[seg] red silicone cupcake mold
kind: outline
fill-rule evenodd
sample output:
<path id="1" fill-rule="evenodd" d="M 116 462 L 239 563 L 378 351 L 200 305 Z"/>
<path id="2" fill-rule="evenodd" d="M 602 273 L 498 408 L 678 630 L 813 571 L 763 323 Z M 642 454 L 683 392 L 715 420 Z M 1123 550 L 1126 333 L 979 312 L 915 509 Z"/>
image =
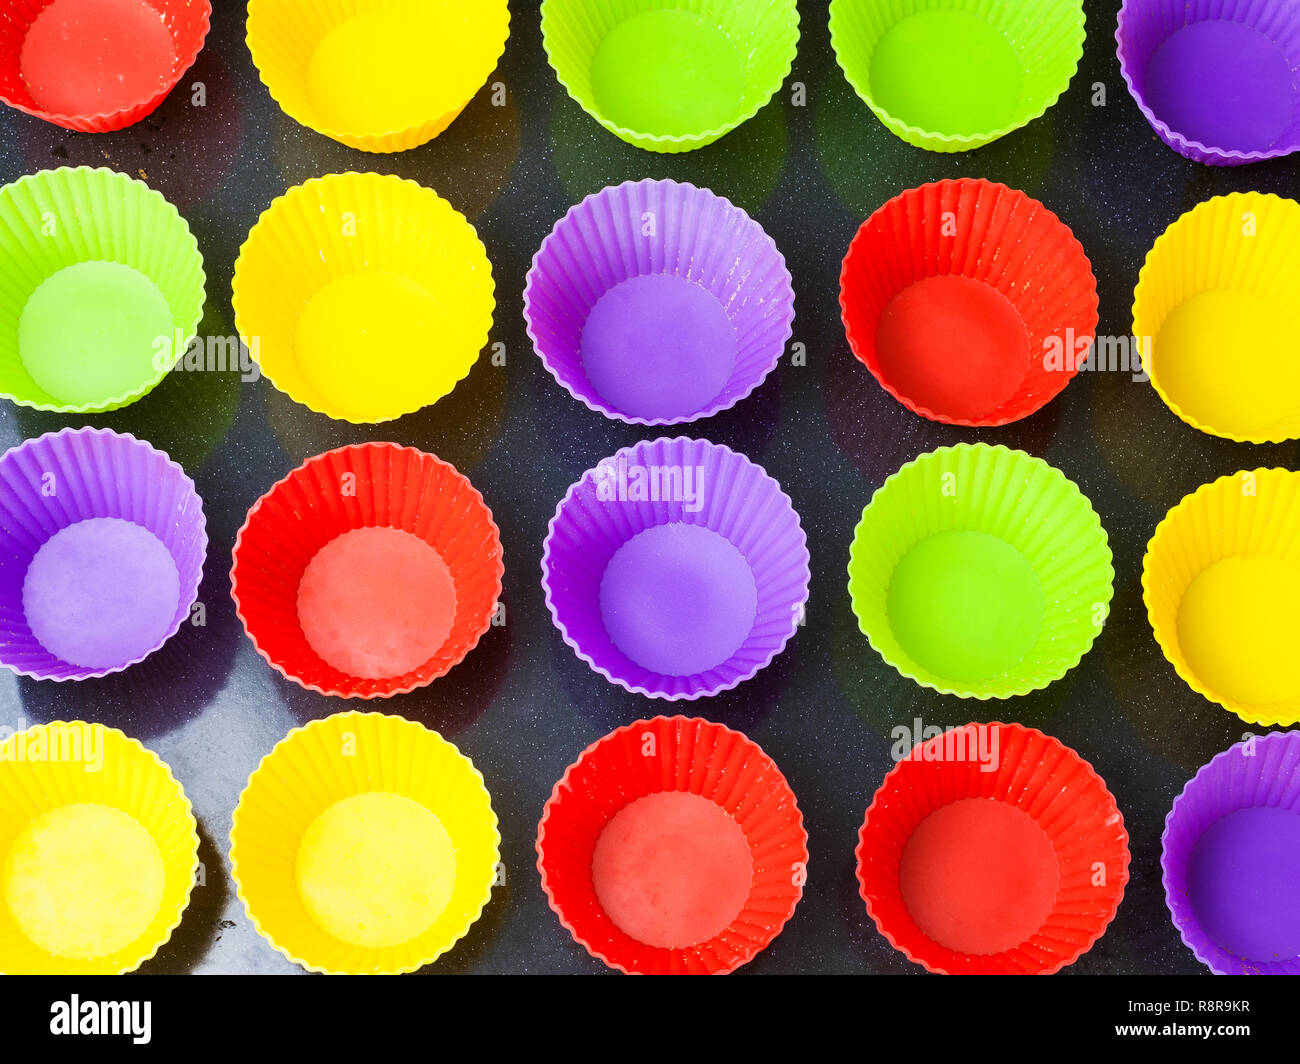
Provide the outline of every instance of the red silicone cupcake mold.
<path id="1" fill-rule="evenodd" d="M 543 889 L 563 925 L 591 955 L 628 974 L 724 974 L 748 962 L 780 933 L 801 897 L 808 859 L 807 838 L 793 792 L 772 760 L 745 735 L 700 719 L 662 716 L 624 726 L 588 747 L 557 783 L 542 815 L 536 845 Z"/>
<path id="2" fill-rule="evenodd" d="M 0 11 L 0 100 L 15 108 L 62 127 L 83 132 L 106 132 L 132 125 L 154 111 L 198 57 L 209 29 L 211 10 L 208 0 L 8 0 Z"/>
<path id="3" fill-rule="evenodd" d="M 928 184 L 902 193 L 875 212 L 858 231 L 843 262 L 840 303 L 850 347 L 886 390 L 910 410 L 928 419 L 963 426 L 996 426 L 1015 422 L 1037 411 L 1064 389 L 1086 358 L 1098 325 L 1097 283 L 1082 246 L 1055 214 L 1023 193 L 985 180 L 961 179 Z"/>
<path id="4" fill-rule="evenodd" d="M 253 506 L 233 548 L 232 592 L 240 619 L 259 653 L 283 675 L 309 689 L 345 697 L 387 697 L 427 685 L 462 661 L 490 626 L 502 588 L 502 550 L 498 530 L 481 495 L 457 469 L 430 454 L 387 442 L 343 447 L 312 458 L 279 482 Z"/>
<path id="5" fill-rule="evenodd" d="M 940 974 L 1052 974 L 1076 960 L 1100 938 L 1118 908 L 1128 876 L 1128 838 L 1116 802 L 1088 763 L 1057 740 L 1020 724 L 968 724 L 921 743 L 889 772 L 867 811 L 857 850 L 859 884 L 868 912 L 887 941 L 910 959 Z"/>

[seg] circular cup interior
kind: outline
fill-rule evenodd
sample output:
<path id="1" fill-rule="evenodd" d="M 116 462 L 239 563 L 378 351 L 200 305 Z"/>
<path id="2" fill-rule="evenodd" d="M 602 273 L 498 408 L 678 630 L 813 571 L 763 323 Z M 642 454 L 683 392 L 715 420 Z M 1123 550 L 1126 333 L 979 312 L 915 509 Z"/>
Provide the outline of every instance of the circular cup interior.
<path id="1" fill-rule="evenodd" d="M 435 456 L 390 444 L 368 444 L 342 448 L 311 459 L 275 486 L 253 506 L 236 542 L 232 580 L 238 613 L 252 642 L 273 667 L 305 688 L 346 697 L 387 697 L 426 685 L 462 661 L 489 628 L 500 598 L 502 570 L 500 537 L 487 505 L 466 478 Z"/>
<path id="2" fill-rule="evenodd" d="M 581 659 L 612 682 L 651 697 L 693 699 L 735 687 L 770 662 L 797 630 L 809 583 L 807 542 L 793 507 L 774 480 L 743 456 L 707 441 L 680 439 L 645 442 L 608 458 L 571 488 L 552 521 L 543 556 L 543 585 L 554 621 Z"/>
<path id="3" fill-rule="evenodd" d="M 1144 559 L 1143 584 L 1148 614 L 1158 644 L 1185 681 L 1198 692 L 1254 724 L 1300 723 L 1300 674 L 1291 651 L 1300 635 L 1293 605 L 1300 593 L 1300 549 L 1294 505 L 1300 490 L 1300 474 L 1278 469 L 1238 473 L 1205 485 L 1173 507 L 1156 531 Z"/>
<path id="4" fill-rule="evenodd" d="M 113 409 L 134 401 L 156 386 L 184 353 L 196 331 L 204 306 L 204 266 L 193 235 L 174 207 L 144 183 L 109 170 L 80 167 L 38 172 L 0 190 L 0 395 L 41 410 L 81 413 Z"/>
<path id="5" fill-rule="evenodd" d="M 170 770 L 152 753 L 114 729 L 83 722 L 52 722 L 9 737 L 0 750 L 0 866 L 6 870 L 5 890 L 0 895 L 0 973 L 62 975 L 118 974 L 138 968 L 169 938 L 189 900 L 197 863 L 198 839 L 190 804 Z"/>
<path id="6" fill-rule="evenodd" d="M 467 220 L 433 191 L 398 177 L 350 173 L 311 180 L 274 201 L 251 232 L 236 263 L 233 287 L 236 325 L 266 377 L 292 399 L 328 416 L 357 423 L 377 423 L 413 412 L 447 395 L 467 374 L 487 342 L 494 306 L 492 273 L 485 249 Z"/>
<path id="7" fill-rule="evenodd" d="M 1122 71 L 1139 106 L 1165 141 L 1188 157 L 1216 165 L 1234 165 L 1287 154 L 1300 147 L 1300 90 L 1292 73 L 1300 64 L 1300 14 L 1284 0 L 1229 6 L 1208 0 L 1126 0 L 1117 33 Z"/>
<path id="8" fill-rule="evenodd" d="M 1171 808 L 1162 839 L 1163 882 L 1173 921 L 1187 946 L 1217 975 L 1300 974 L 1300 908 L 1293 888 L 1300 871 L 1300 733 L 1292 732 L 1253 737 L 1216 756 L 1190 780 Z"/>
<path id="9" fill-rule="evenodd" d="M 28 441 L 0 457 L 0 517 L 4 526 L 0 536 L 0 663 L 17 673 L 39 679 L 82 680 L 120 671 L 152 654 L 188 620 L 202 578 L 207 542 L 202 504 L 190 479 L 166 455 L 133 437 L 97 429 L 66 430 Z"/>
<path id="10" fill-rule="evenodd" d="M 24 0 L 10 5 L 0 20 L 0 100 L 25 112 L 67 128 L 93 133 L 118 129 L 140 120 L 157 106 L 197 57 L 209 29 L 210 5 L 206 0 Z"/>
<path id="11" fill-rule="evenodd" d="M 793 793 L 772 760 L 743 735 L 698 719 L 657 717 L 621 728 L 589 747 L 558 783 L 543 813 L 537 841 L 538 865 L 550 904 L 579 943 L 610 966 L 632 974 L 715 974 L 732 971 L 752 958 L 780 932 L 802 894 L 798 873 L 807 863 L 806 835 Z"/>
<path id="12" fill-rule="evenodd" d="M 777 91 L 791 67 L 798 38 L 798 14 L 793 0 L 744 0 L 723 5 L 686 4 L 675 0 L 544 0 L 541 26 L 548 57 L 561 83 L 587 112 L 621 138 L 649 150 L 674 152 L 705 146 L 752 117 Z"/>
<path id="13" fill-rule="evenodd" d="M 232 875 L 239 895 L 259 932 L 289 959 L 313 971 L 340 974 L 394 974 L 413 971 L 433 961 L 463 937 L 487 903 L 498 865 L 500 835 L 482 775 L 454 745 L 418 723 L 382 714 L 349 712 L 334 715 L 288 733 L 252 774 L 235 810 L 231 838 Z"/>
<path id="14" fill-rule="evenodd" d="M 709 191 L 670 181 L 647 181 L 608 188 L 573 208 L 542 245 L 530 272 L 525 293 L 525 314 L 533 342 L 548 369 L 572 395 L 603 414 L 636 424 L 676 424 L 712 415 L 748 396 L 777 365 L 791 333 L 795 299 L 788 270 L 773 242 L 746 213 Z"/>
<path id="15" fill-rule="evenodd" d="M 1241 442 L 1279 442 L 1300 437 L 1300 369 L 1289 353 L 1300 315 L 1300 203 L 1270 195 L 1248 193 L 1216 197 L 1199 205 L 1175 221 L 1156 242 L 1148 256 L 1134 296 L 1134 332 L 1148 353 L 1151 382 L 1171 410 L 1198 430 Z"/>
<path id="16" fill-rule="evenodd" d="M 1021 192 L 980 180 L 963 179 L 920 186 L 888 202 L 861 226 L 845 258 L 841 278 L 841 309 L 851 348 L 887 391 L 915 413 L 933 420 L 968 426 L 999 426 L 1033 414 L 1063 390 L 1088 354 L 1098 323 L 1098 297 L 1091 265 L 1074 235 L 1053 213 Z"/>
<path id="17" fill-rule="evenodd" d="M 983 699 L 1012 697 L 1045 687 L 1075 666 L 1099 633 L 1113 593 L 1111 555 L 1100 521 L 1086 498 L 1060 471 L 1024 453 L 985 445 L 961 445 L 925 454 L 887 480 L 864 511 L 850 551 L 849 588 L 853 609 L 872 646 L 903 675 L 942 692 Z"/>
<path id="18" fill-rule="evenodd" d="M 1080 0 L 1029 0 L 989 3 L 978 0 L 909 0 L 886 4 L 870 0 L 834 0 L 831 6 L 831 35 L 838 60 L 852 86 L 893 132 L 916 145 L 943 151 L 963 150 L 986 144 L 1042 115 L 1066 89 L 1082 55 L 1084 19 Z"/>
<path id="19" fill-rule="evenodd" d="M 1098 939 L 1118 908 L 1126 881 L 1129 858 L 1126 834 L 1113 798 L 1086 762 L 1056 740 L 1021 725 L 970 724 L 926 740 L 888 774 L 867 811 L 857 849 L 859 885 L 870 915 L 892 946 L 931 971 L 948 974 L 1048 974 L 1073 962 Z"/>
<path id="20" fill-rule="evenodd" d="M 510 27 L 506 0 L 479 0 L 474 4 L 362 1 L 340 7 L 309 0 L 254 0 L 249 9 L 248 40 L 256 67 L 274 99 L 290 117 L 316 131 L 355 148 L 373 151 L 405 150 L 431 139 L 451 124 L 491 74 L 503 52 Z"/>

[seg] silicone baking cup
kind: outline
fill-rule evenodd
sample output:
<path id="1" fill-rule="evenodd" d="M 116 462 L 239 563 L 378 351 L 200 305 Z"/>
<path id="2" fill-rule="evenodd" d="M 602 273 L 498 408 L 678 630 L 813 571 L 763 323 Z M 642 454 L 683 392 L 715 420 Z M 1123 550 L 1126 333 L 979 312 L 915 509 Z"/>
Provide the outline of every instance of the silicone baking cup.
<path id="1" fill-rule="evenodd" d="M 347 446 L 309 459 L 256 501 L 237 537 L 231 578 L 236 611 L 256 649 L 277 671 L 304 687 L 324 694 L 365 698 L 387 697 L 425 686 L 461 662 L 489 628 L 502 590 L 502 550 L 498 530 L 480 493 L 449 464 L 432 455 L 388 442 Z"/>
<path id="2" fill-rule="evenodd" d="M 318 0 L 252 0 L 248 9 L 247 40 L 255 65 L 275 102 L 297 122 L 353 148 L 371 152 L 396 152 L 413 148 L 436 137 L 454 121 L 491 74 L 503 54 L 509 32 L 507 0 L 475 0 L 474 4 L 447 0 L 355 0 L 322 5 Z"/>
<path id="3" fill-rule="evenodd" d="M 1082 0 L 831 0 L 830 37 L 838 61 L 852 87 L 891 132 L 913 146 L 939 152 L 956 152 L 981 147 L 1041 117 L 1066 90 L 1081 60 L 1086 29 Z"/>
<path id="4" fill-rule="evenodd" d="M 940 974 L 1053 974 L 1079 958 L 1101 937 L 1120 905 L 1128 875 L 1128 837 L 1114 799 L 1087 761 L 1057 740 L 1020 724 L 968 724 L 919 744 L 889 772 L 868 809 L 859 837 L 857 876 L 868 913 L 891 945 L 914 962 Z"/>
<path id="5" fill-rule="evenodd" d="M 794 795 L 774 762 L 745 735 L 699 719 L 661 716 L 622 727 L 588 747 L 557 783 L 543 813 L 537 836 L 538 867 L 549 904 L 578 943 L 609 966 L 630 974 L 727 974 L 751 960 L 779 934 L 801 897 L 808 862 L 807 837 Z"/>
<path id="6" fill-rule="evenodd" d="M 24 406 L 64 413 L 90 413 L 116 409 L 139 399 L 155 387 L 185 352 L 202 318 L 205 297 L 202 257 L 187 224 L 170 203 L 143 183 L 110 170 L 79 167 L 37 172 L 0 188 L 0 395 Z"/>
<path id="7" fill-rule="evenodd" d="M 873 497 L 855 531 L 849 562 L 849 594 L 861 629 L 877 652 L 903 675 L 943 693 L 983 699 L 1012 697 L 1045 688 L 1077 664 L 1101 630 L 1113 592 L 1112 554 L 1098 516 L 1078 488 L 1059 471 L 1038 458 L 999 446 L 959 444 L 924 454 L 892 475 Z"/>
<path id="8" fill-rule="evenodd" d="M 230 856 L 236 890 L 259 933 L 290 960 L 310 970 L 333 974 L 396 974 L 414 971 L 441 956 L 466 934 L 488 902 L 499 859 L 498 822 L 481 774 L 455 746 L 420 724 L 382 714 L 349 712 L 334 715 L 288 733 L 253 772 L 234 812 Z"/>
<path id="9" fill-rule="evenodd" d="M 193 483 L 177 464 L 145 442 L 104 429 L 66 429 L 25 442 L 0 456 L 0 665 L 34 679 L 80 680 L 120 671 L 150 655 L 179 630 L 196 599 L 207 547 L 204 514 Z"/>
<path id="10" fill-rule="evenodd" d="M 494 308 L 494 283 L 486 251 L 469 222 L 436 193 L 409 180 L 374 174 L 349 173 L 310 180 L 275 200 L 249 234 L 234 268 L 233 303 L 238 332 L 259 346 L 254 353 L 265 376 L 291 399 L 327 416 L 356 423 L 379 423 L 411 413 L 447 395 L 467 374 L 487 342 Z"/>
<path id="11" fill-rule="evenodd" d="M 753 392 L 776 366 L 792 333 L 794 298 L 790 274 L 776 245 L 748 215 L 725 199 L 689 184 L 648 180 L 604 189 L 571 209 L 550 234 L 535 257 L 524 295 L 528 333 L 545 366 L 571 394 L 601 414 L 631 423 L 657 426 L 692 421 L 727 409 Z"/>
<path id="12" fill-rule="evenodd" d="M 1255 725 L 1300 724 L 1300 669 L 1295 652 L 1300 633 L 1296 604 L 1300 595 L 1300 473 L 1279 469 L 1261 469 L 1224 477 L 1198 489 L 1173 508 L 1157 528 L 1144 559 L 1142 583 L 1147 611 L 1157 642 L 1178 673 L 1194 690 Z"/>
<path id="13" fill-rule="evenodd" d="M 811 580 L 806 539 L 792 504 L 773 478 L 742 455 L 706 441 L 677 438 L 643 442 L 623 450 L 586 473 L 559 504 L 544 545 L 542 582 L 548 608 L 566 643 L 597 673 L 635 693 L 665 699 L 693 699 L 732 689 L 770 663 L 798 629 Z"/>
<path id="14" fill-rule="evenodd" d="M 0 100 L 17 109 L 67 129 L 94 133 L 120 129 L 138 122 L 154 111 L 197 58 L 208 32 L 211 9 L 207 0 L 11 0 L 0 14 Z"/>
<path id="15" fill-rule="evenodd" d="M 1086 358 L 1098 324 L 1098 294 L 1090 262 L 1069 228 L 1044 206 L 1023 193 L 985 180 L 961 179 L 929 184 L 904 192 L 880 208 L 859 229 L 844 260 L 841 277 L 841 311 L 852 351 L 888 392 L 915 413 L 932 420 L 967 426 L 998 426 L 1035 413 L 1065 388 Z"/>
<path id="16" fill-rule="evenodd" d="M 1172 805 L 1163 834 L 1161 863 L 1167 904 L 1184 942 L 1216 975 L 1300 974 L 1300 902 L 1294 886 L 1300 878 L 1300 732 L 1287 732 L 1249 738 L 1220 754 L 1199 770 Z"/>
<path id="17" fill-rule="evenodd" d="M 1197 206 L 1174 222 L 1155 243 L 1140 274 L 1134 298 L 1134 332 L 1148 352 L 1147 367 L 1153 386 L 1174 413 L 1200 431 L 1242 442 L 1277 442 L 1300 437 L 1300 367 L 1290 353 L 1300 313 L 1300 203 L 1275 196 L 1251 192 L 1216 197 Z"/>
<path id="18" fill-rule="evenodd" d="M 795 0 L 738 0 L 722 5 L 709 0 L 544 0 L 541 9 L 544 48 L 561 84 L 586 112 L 621 139 L 647 151 L 679 153 L 709 145 L 751 118 L 774 96 L 790 71 L 800 34 Z"/>
<path id="19" fill-rule="evenodd" d="M 198 867 L 198 838 L 189 800 L 165 763 L 135 740 L 100 724 L 52 722 L 10 736 L 0 743 L 0 870 L 3 874 L 3 896 L 0 900 L 0 972 L 7 974 L 118 974 L 131 971 L 156 954 L 178 925 L 189 900 Z"/>
<path id="20" fill-rule="evenodd" d="M 1164 142 L 1184 157 L 1211 165 L 1240 165 L 1289 154 L 1300 148 L 1300 89 L 1293 74 L 1300 65 L 1300 11 L 1287 0 L 1124 0 L 1116 33 L 1121 72 L 1141 111 Z"/>

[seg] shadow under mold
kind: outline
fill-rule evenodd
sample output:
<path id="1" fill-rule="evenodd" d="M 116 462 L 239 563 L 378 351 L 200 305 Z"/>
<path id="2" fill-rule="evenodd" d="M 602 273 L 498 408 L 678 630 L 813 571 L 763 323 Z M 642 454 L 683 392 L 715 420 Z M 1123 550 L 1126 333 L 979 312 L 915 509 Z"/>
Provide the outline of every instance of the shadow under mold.
<path id="1" fill-rule="evenodd" d="M 287 185 L 296 185 L 325 174 L 374 169 L 412 180 L 438 193 L 471 221 L 486 209 L 507 185 L 519 154 L 521 141 L 520 116 L 511 91 L 504 94 L 504 105 L 497 106 L 494 84 L 500 80 L 499 72 L 493 74 L 452 124 L 434 139 L 408 151 L 382 154 L 362 153 L 303 126 L 276 109 L 274 160 Z"/>
<path id="2" fill-rule="evenodd" d="M 197 718 L 227 682 L 240 641 L 244 638 L 230 596 L 228 555 L 209 546 L 197 602 L 204 606 L 204 625 L 185 620 L 175 635 L 143 661 L 120 672 L 93 679 L 59 682 L 19 677 L 18 688 L 25 715 L 35 723 L 57 720 L 83 720 L 117 728 L 143 743 Z"/>
<path id="3" fill-rule="evenodd" d="M 1184 682 L 1162 652 L 1150 626 L 1138 579 L 1119 588 L 1102 640 L 1107 671 L 1116 690 L 1120 709 L 1146 746 L 1190 774 L 1248 734 L 1265 734 L 1269 728 L 1245 723 L 1239 716 L 1199 695 Z"/>
<path id="4" fill-rule="evenodd" d="M 859 468 L 873 486 L 879 486 L 884 480 L 921 454 L 943 446 L 979 442 L 1002 445 L 1041 457 L 1052 443 L 1058 429 L 1060 396 L 1031 416 L 1003 427 L 971 428 L 927 420 L 906 408 L 884 389 L 867 368 L 851 352 L 846 342 L 837 343 L 827 369 L 827 412 L 832 437 L 842 452 Z"/>
<path id="5" fill-rule="evenodd" d="M 1094 373 L 1091 413 L 1092 438 L 1107 466 L 1136 497 L 1149 504 L 1161 520 L 1167 508 L 1202 485 L 1233 471 L 1266 467 L 1293 467 L 1300 449 L 1298 441 L 1260 445 L 1236 442 L 1192 429 L 1167 408 L 1150 382 L 1133 380 L 1129 374 Z"/>
<path id="6" fill-rule="evenodd" d="M 734 406 L 711 417 L 680 424 L 653 426 L 630 424 L 588 409 L 571 395 L 542 367 L 536 355 L 529 352 L 536 363 L 534 402 L 539 408 L 535 419 L 564 469 L 569 469 L 574 481 L 603 459 L 644 439 L 688 437 L 701 438 L 730 447 L 757 462 L 776 435 L 782 402 L 782 367 L 778 365 L 759 388 Z M 570 417 L 555 416 L 557 407 L 565 408 Z M 572 431 L 575 419 L 582 423 L 582 432 Z"/>
<path id="7" fill-rule="evenodd" d="M 180 923 L 156 955 L 138 968 L 135 974 L 148 975 L 188 973 L 201 961 L 221 935 L 223 914 L 231 894 L 231 884 L 217 846 L 200 824 L 197 830 L 199 838 L 198 858 L 204 870 L 203 882 L 195 884 Z"/>
<path id="8" fill-rule="evenodd" d="M 508 625 L 490 628 L 462 662 L 428 685 L 405 694 L 375 699 L 346 699 L 309 690 L 286 678 L 262 661 L 272 675 L 282 701 L 300 724 L 353 710 L 388 713 L 422 724 L 449 739 L 474 723 L 490 706 L 502 684 L 508 670 L 512 639 Z"/>
<path id="9" fill-rule="evenodd" d="M 817 162 L 839 202 L 862 221 L 889 200 L 908 189 L 933 181 L 976 175 L 1037 196 L 1049 173 L 1055 149 L 1054 122 L 1051 111 L 1027 126 L 972 152 L 938 153 L 911 146 L 889 131 L 846 81 L 839 66 L 832 64 L 816 97 L 814 117 Z"/>
<path id="10" fill-rule="evenodd" d="M 789 682 L 799 639 L 805 635 L 801 628 L 776 658 L 754 676 L 730 690 L 692 700 L 653 698 L 631 692 L 601 675 L 576 655 L 552 623 L 550 642 L 553 667 L 571 703 L 583 717 L 594 722 L 606 733 L 637 720 L 660 716 L 701 717 L 747 733 L 757 728 L 776 708 Z"/>
<path id="11" fill-rule="evenodd" d="M 129 433 L 163 451 L 191 475 L 216 450 L 232 428 L 245 384 L 238 369 L 239 353 L 234 352 L 234 368 L 205 370 L 174 368 L 143 398 L 125 407 L 106 413 L 74 416 L 77 423 Z M 14 406 L 14 415 L 23 435 L 28 438 L 61 429 L 69 423 L 69 415 Z M 210 300 L 197 334 L 204 342 L 205 359 L 208 337 L 227 337 L 232 332 Z"/>
<path id="12" fill-rule="evenodd" d="M 918 718 L 925 726 L 958 727 L 974 721 L 1011 720 L 1040 729 L 1059 712 L 1069 695 L 1076 671 L 1084 666 L 1085 658 L 1065 675 L 1044 688 L 1013 698 L 982 700 L 943 694 L 902 675 L 881 657 L 862 632 L 848 602 L 847 585 L 848 547 L 844 551 L 844 607 L 836 611 L 831 637 L 832 659 L 836 682 L 858 715 L 885 741 L 894 742 L 893 730 L 905 727 L 910 735 Z"/>
<path id="13" fill-rule="evenodd" d="M 448 951 L 431 963 L 417 970 L 415 975 L 452 975 L 467 974 L 505 922 L 505 915 L 510 910 L 511 897 L 510 880 L 508 875 L 504 883 L 493 886 L 489 900 L 481 913 L 462 938 Z"/>
<path id="14" fill-rule="evenodd" d="M 216 192 L 236 156 L 243 124 L 240 106 L 218 50 L 211 41 L 156 110 L 136 124 L 121 130 L 101 133 L 74 132 L 34 119 L 22 125 L 22 153 L 29 170 L 82 165 L 110 168 L 144 181 L 183 211 Z"/>
<path id="15" fill-rule="evenodd" d="M 754 216 L 776 189 L 785 160 L 787 133 L 782 89 L 754 117 L 709 146 L 682 153 L 654 153 L 632 146 L 601 126 L 565 92 L 559 92 L 549 120 L 552 162 L 565 188 L 575 203 L 605 187 L 645 179 L 671 179 L 709 189 Z"/>
<path id="16" fill-rule="evenodd" d="M 433 404 L 398 419 L 377 424 L 359 424 L 333 419 L 299 404 L 267 382 L 266 389 L 268 419 L 283 448 L 295 467 L 312 457 L 339 447 L 366 442 L 393 440 L 435 455 L 464 472 L 476 466 L 500 434 L 506 399 L 506 369 L 493 365 L 488 351 L 482 354 L 464 379 L 448 394 Z"/>

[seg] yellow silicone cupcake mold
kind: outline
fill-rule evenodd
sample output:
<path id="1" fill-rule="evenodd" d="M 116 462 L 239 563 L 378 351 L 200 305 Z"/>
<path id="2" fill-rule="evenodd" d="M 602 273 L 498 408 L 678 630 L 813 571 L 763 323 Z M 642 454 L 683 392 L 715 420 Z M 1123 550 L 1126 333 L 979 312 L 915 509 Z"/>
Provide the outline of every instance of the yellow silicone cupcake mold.
<path id="1" fill-rule="evenodd" d="M 153 753 L 115 729 L 82 722 L 51 722 L 9 736 L 0 746 L 0 974 L 118 974 L 131 971 L 156 954 L 178 924 L 189 900 L 197 868 L 198 837 L 190 803 L 168 767 Z"/>
<path id="2" fill-rule="evenodd" d="M 1240 442 L 1279 442 L 1300 437 L 1300 359 L 1295 358 L 1294 341 L 1300 321 L 1300 204 L 1274 195 L 1249 192 L 1211 198 L 1182 216 L 1158 239 L 1147 258 L 1134 295 L 1134 334 L 1148 351 L 1147 370 L 1158 393 L 1175 414 L 1199 430 Z"/>
<path id="3" fill-rule="evenodd" d="M 494 307 L 494 282 L 486 250 L 468 221 L 435 192 L 403 178 L 348 172 L 307 181 L 273 202 L 251 231 L 234 266 L 233 301 L 237 329 L 270 382 L 295 401 L 333 418 L 358 423 L 377 423 L 403 416 L 439 400 L 466 376 L 488 340 Z"/>
<path id="4" fill-rule="evenodd" d="M 1269 726 L 1300 724 L 1300 622 L 1300 473 L 1279 469 L 1259 469 L 1220 478 L 1184 498 L 1159 525 L 1145 555 L 1142 581 L 1147 612 L 1158 644 L 1178 673 L 1194 690 L 1253 724 Z"/>
<path id="5" fill-rule="evenodd" d="M 437 136 L 455 120 L 495 68 L 504 51 L 509 32 L 507 0 L 272 0 L 251 0 L 248 13 L 247 41 L 255 64 L 273 99 L 297 122 L 353 148 L 373 152 L 395 152 L 415 147 Z"/>
<path id="6" fill-rule="evenodd" d="M 383 714 L 348 712 L 313 722 L 288 734 L 252 773 L 233 816 L 231 870 L 238 893 L 258 931 L 287 958 L 310 970 L 336 974 L 394 974 L 413 971 L 435 960 L 464 936 L 488 902 L 500 855 L 497 821 L 480 772 L 450 742 L 420 724 Z"/>

